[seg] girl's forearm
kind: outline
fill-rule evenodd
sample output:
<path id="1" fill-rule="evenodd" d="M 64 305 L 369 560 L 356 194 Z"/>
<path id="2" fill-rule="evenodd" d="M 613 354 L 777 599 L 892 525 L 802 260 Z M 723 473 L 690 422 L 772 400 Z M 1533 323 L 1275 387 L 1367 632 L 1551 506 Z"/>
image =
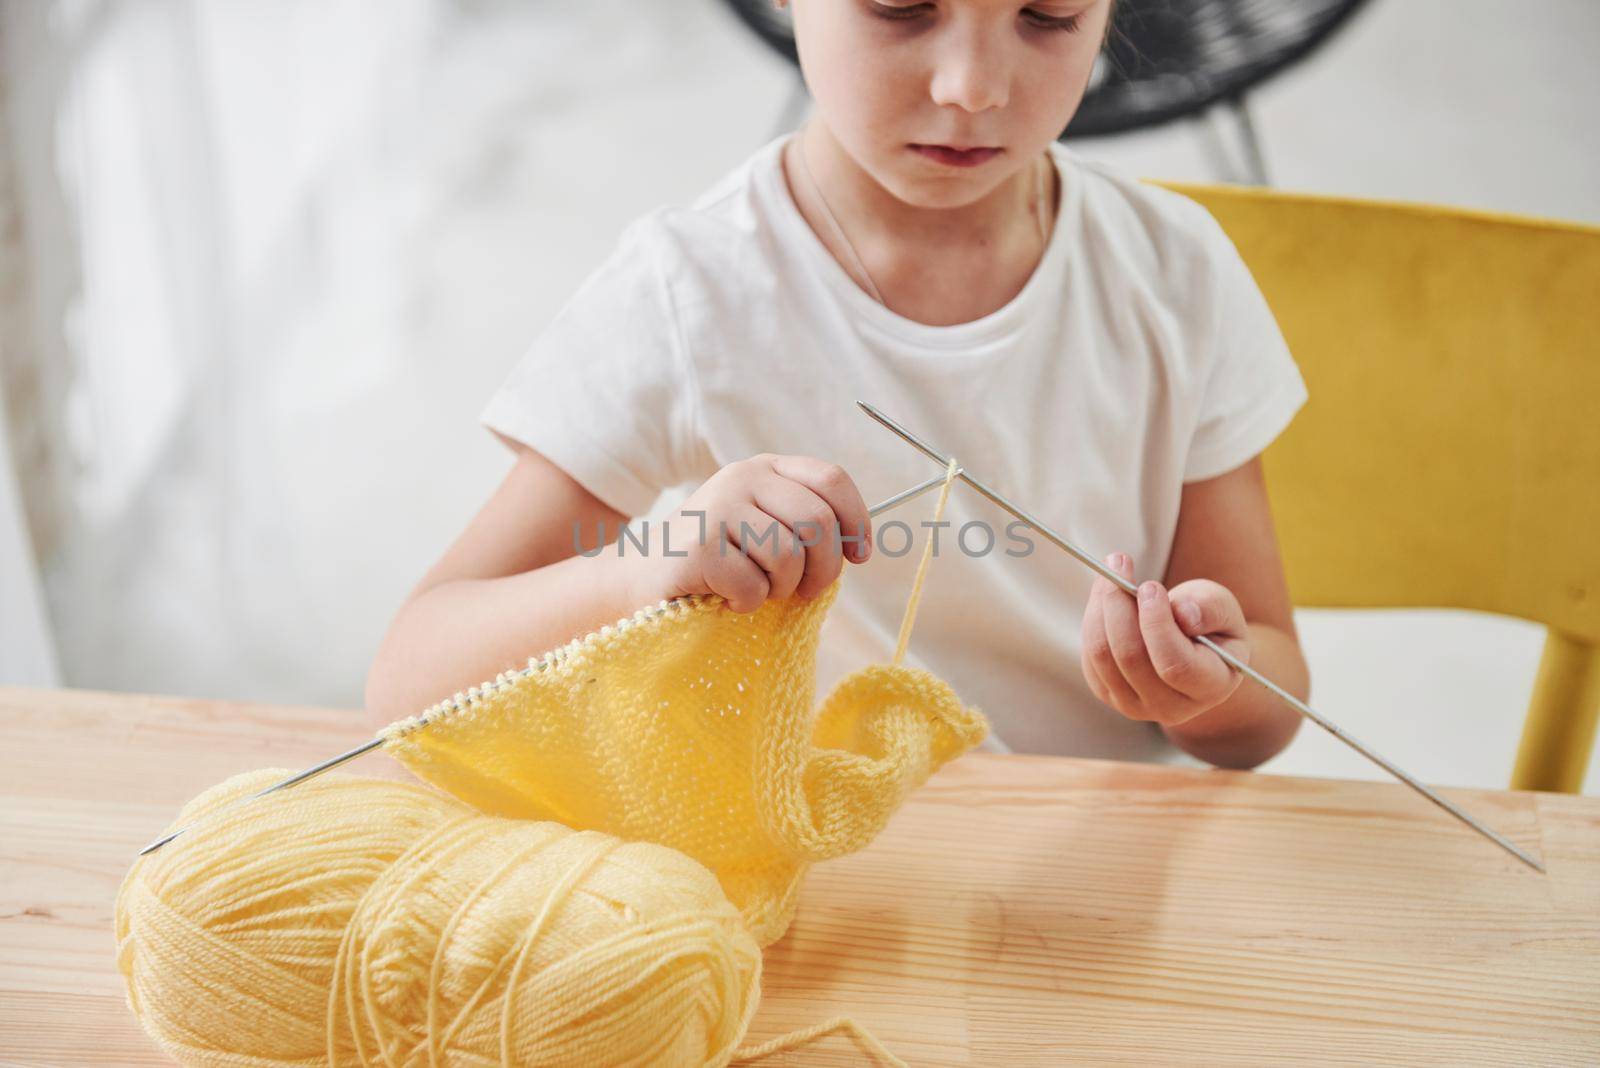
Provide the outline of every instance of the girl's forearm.
<path id="1" fill-rule="evenodd" d="M 1301 714 L 1261 686 L 1246 678 L 1225 702 L 1181 724 L 1162 727 L 1167 737 L 1189 754 L 1222 768 L 1252 769 L 1284 750 L 1293 738 L 1302 719 Z M 1283 630 L 1269 624 L 1249 623 L 1248 628 L 1251 645 L 1250 666 L 1304 701 L 1309 695 L 1309 671 L 1297 641 Z"/>
<path id="2" fill-rule="evenodd" d="M 634 603 L 636 556 L 619 556 L 612 545 L 593 558 L 577 555 L 528 571 L 498 578 L 449 580 L 417 594 L 402 607 L 381 644 L 366 681 L 365 707 L 375 728 L 420 712 L 448 696 L 490 680 L 508 668 L 521 668 L 528 659 L 632 613 L 643 605 Z"/>

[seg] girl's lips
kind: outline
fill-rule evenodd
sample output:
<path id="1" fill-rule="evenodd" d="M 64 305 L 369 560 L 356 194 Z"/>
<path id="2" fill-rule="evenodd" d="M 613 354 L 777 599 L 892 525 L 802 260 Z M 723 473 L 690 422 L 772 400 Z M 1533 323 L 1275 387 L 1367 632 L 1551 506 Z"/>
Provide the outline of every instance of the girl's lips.
<path id="1" fill-rule="evenodd" d="M 1002 151 L 998 148 L 973 148 L 965 150 L 958 150 L 947 146 L 918 144 L 914 143 L 909 146 L 915 151 L 927 158 L 946 165 L 961 167 L 970 167 L 979 165 L 995 157 Z"/>

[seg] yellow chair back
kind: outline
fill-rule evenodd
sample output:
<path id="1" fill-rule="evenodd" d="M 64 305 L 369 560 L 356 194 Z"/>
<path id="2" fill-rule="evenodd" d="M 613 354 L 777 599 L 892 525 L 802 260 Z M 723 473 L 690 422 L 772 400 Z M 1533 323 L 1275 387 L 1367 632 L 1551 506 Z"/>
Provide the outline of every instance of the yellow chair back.
<path id="1" fill-rule="evenodd" d="M 1298 418 L 1263 458 L 1294 602 L 1317 607 L 1458 607 L 1520 617 L 1549 627 L 1512 781 L 1514 789 L 1580 790 L 1600 711 L 1600 228 L 1430 207 L 1289 194 L 1259 189 L 1170 184 L 1210 209 L 1239 249 L 1272 307 L 1307 382 L 1310 398 Z"/>

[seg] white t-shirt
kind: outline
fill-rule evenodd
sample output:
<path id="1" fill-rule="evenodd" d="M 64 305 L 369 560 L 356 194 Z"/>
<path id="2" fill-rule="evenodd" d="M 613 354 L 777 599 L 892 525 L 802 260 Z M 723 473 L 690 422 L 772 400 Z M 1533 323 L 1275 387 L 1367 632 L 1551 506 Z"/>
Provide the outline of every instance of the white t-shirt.
<path id="1" fill-rule="evenodd" d="M 1053 144 L 1062 197 L 1046 252 L 1022 290 L 1007 305 L 975 321 L 938 327 L 901 317 L 861 290 L 808 226 L 792 199 L 779 160 L 787 133 L 767 143 L 686 208 L 661 207 L 630 223 L 610 257 L 586 280 L 513 369 L 480 416 L 484 424 L 543 453 L 607 504 L 633 517 L 666 514 L 723 465 L 763 452 L 812 455 L 842 464 L 870 505 L 938 473 L 941 467 L 862 414 L 857 398 L 876 406 L 1097 558 L 1119 549 L 1134 559 L 1136 580 L 1164 577 L 1184 482 L 1218 476 L 1253 458 L 1284 429 L 1308 395 L 1275 321 L 1236 250 L 1209 213 L 1188 198 L 1136 181 Z M 1081 620 L 1094 573 L 970 489 L 953 486 L 906 659 L 940 676 L 991 719 L 992 749 L 1192 764 L 1153 724 L 1127 719 L 1092 696 L 1080 666 Z M 841 593 L 822 627 L 818 697 L 848 671 L 890 658 L 936 499 L 932 492 L 875 519 L 873 557 L 847 566 Z"/>

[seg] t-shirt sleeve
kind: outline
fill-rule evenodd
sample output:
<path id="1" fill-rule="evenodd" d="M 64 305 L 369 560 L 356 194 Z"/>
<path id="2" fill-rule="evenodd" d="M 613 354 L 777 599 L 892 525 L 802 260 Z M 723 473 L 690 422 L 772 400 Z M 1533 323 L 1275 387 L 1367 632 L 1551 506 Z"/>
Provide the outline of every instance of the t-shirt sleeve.
<path id="1" fill-rule="evenodd" d="M 661 491 L 692 479 L 701 439 L 696 379 L 680 332 L 664 265 L 667 253 L 654 212 L 630 224 L 609 256 L 582 284 L 514 366 L 481 413 L 480 423 L 543 454 L 605 503 L 630 517 L 645 516 Z"/>
<path id="2" fill-rule="evenodd" d="M 1207 341 L 1203 348 L 1204 384 L 1184 467 L 1183 482 L 1204 480 L 1229 472 L 1262 452 L 1289 424 L 1308 398 L 1306 386 L 1273 314 L 1244 261 L 1222 229 L 1209 216 L 1212 280 Z"/>

